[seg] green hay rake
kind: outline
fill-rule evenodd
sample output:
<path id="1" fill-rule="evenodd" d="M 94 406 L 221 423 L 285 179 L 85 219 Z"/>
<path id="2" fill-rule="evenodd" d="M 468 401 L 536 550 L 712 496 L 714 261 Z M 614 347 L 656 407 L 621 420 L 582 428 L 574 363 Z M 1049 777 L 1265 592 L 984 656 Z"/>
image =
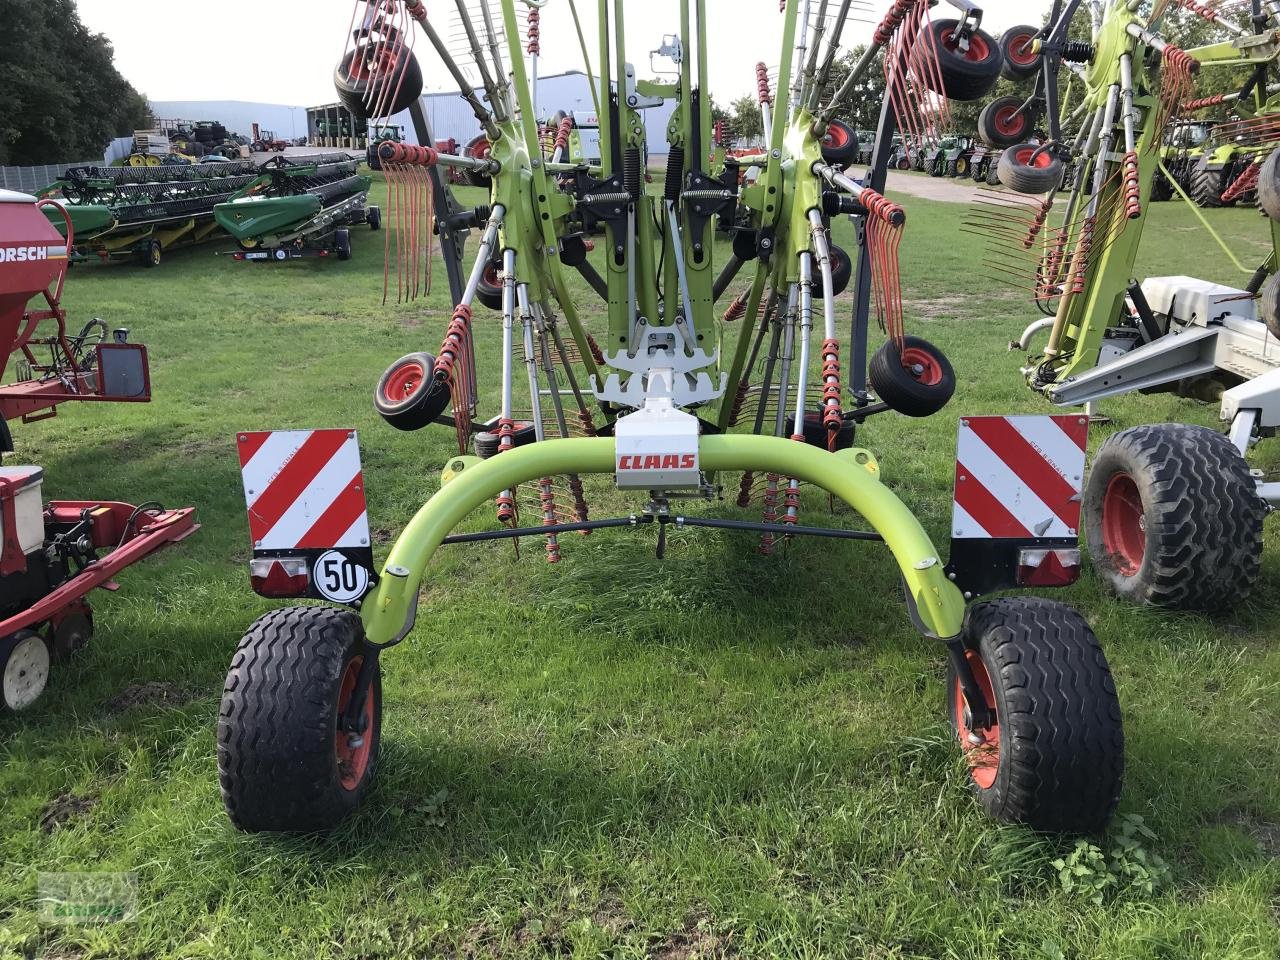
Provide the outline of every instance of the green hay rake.
<path id="1" fill-rule="evenodd" d="M 968 228 L 990 242 L 986 263 L 993 272 L 1029 289 L 1045 317 L 1028 326 L 1011 348 L 1026 351 L 1039 334 L 1048 333 L 1044 348 L 1031 352 L 1023 372 L 1030 387 L 1062 406 L 1073 406 L 1132 391 L 1170 391 L 1198 399 L 1219 400 L 1230 435 L 1175 423 L 1137 427 L 1109 437 L 1096 458 L 1084 496 L 1084 529 L 1094 567 L 1114 593 L 1139 603 L 1202 611 L 1234 608 L 1248 596 L 1260 568 L 1263 517 L 1280 501 L 1280 486 L 1251 471 L 1243 456 L 1280 424 L 1280 284 L 1275 274 L 1280 243 L 1280 151 L 1270 150 L 1278 130 L 1267 113 L 1220 126 L 1214 133 L 1255 153 L 1236 178 L 1214 187 L 1219 205 L 1256 190 L 1271 221 L 1272 251 L 1257 269 L 1240 262 L 1162 159 L 1164 132 L 1179 112 L 1227 102 L 1254 102 L 1261 111 L 1280 66 L 1280 7 L 1259 1 L 1204 6 L 1190 0 L 1159 0 L 1153 7 L 1117 0 L 1096 11 L 1089 41 L 1070 39 L 1072 22 L 1085 8 L 1077 1 L 1056 3 L 1044 29 L 1020 28 L 1031 67 L 1041 72 L 1034 94 L 1003 118 L 1010 131 L 1047 121 L 1048 139 L 1011 144 L 1001 158 L 1001 180 L 1024 194 L 992 194 L 980 201 Z M 1190 204 L 1206 230 L 1250 280 L 1242 290 L 1185 277 L 1132 278 L 1156 177 Z M 1185 51 L 1169 43 L 1158 31 L 1174 12 L 1203 17 L 1228 39 Z M 1249 78 L 1235 95 L 1193 98 L 1196 74 L 1223 68 L 1241 68 Z M 1068 66 L 1074 73 L 1067 91 L 1080 97 L 1074 108 L 1057 99 L 1057 77 Z M 1063 186 L 1066 165 L 1076 170 L 1072 186 Z"/>
<path id="2" fill-rule="evenodd" d="M 377 763 L 381 716 L 380 652 L 408 637 L 419 614 L 419 588 L 440 545 L 527 537 L 545 537 L 548 561 L 560 561 L 564 533 L 638 527 L 675 528 L 724 528 L 757 537 L 763 553 L 804 535 L 884 543 L 902 576 L 908 614 L 921 632 L 942 642 L 949 658 L 948 712 L 982 806 L 998 817 L 1052 830 L 1088 831 L 1106 824 L 1118 800 L 1123 762 L 1119 709 L 1106 660 L 1084 620 L 1062 604 L 1029 598 L 967 603 L 999 588 L 1070 583 L 1079 569 L 1074 527 L 1085 430 L 1082 418 L 967 418 L 962 426 L 957 502 L 950 563 L 944 562 L 913 513 L 882 483 L 871 451 L 854 446 L 854 429 L 875 414 L 930 416 L 951 399 L 956 377 L 939 349 L 906 331 L 897 256 L 908 214 L 882 194 L 896 134 L 912 155 L 936 145 L 945 132 L 949 99 L 980 99 L 996 81 L 1002 59 L 974 4 L 953 0 L 955 18 L 933 19 L 924 0 L 897 0 L 875 23 L 872 42 L 838 91 L 829 79 L 854 2 L 786 0 L 777 15 L 781 46 L 775 71 L 760 63 L 756 79 L 767 146 L 713 165 L 706 0 L 682 0 L 678 37 L 665 43 L 675 76 L 646 82 L 626 60 L 624 3 L 600 0 L 595 64 L 581 45 L 599 116 L 600 163 L 567 158 L 568 123 L 546 136 L 554 105 L 537 102 L 540 3 L 456 3 L 456 51 L 420 0 L 359 0 L 335 83 L 350 109 L 374 121 L 409 108 L 420 144 L 435 142 L 418 100 L 422 79 L 413 40 L 424 35 L 474 113 L 489 146 L 460 157 L 401 142 L 379 146 L 398 252 L 389 261 L 386 295 L 410 301 L 425 291 L 436 235 L 455 306 L 438 350 L 404 356 L 385 371 L 374 402 L 387 423 L 406 431 L 442 424 L 455 432 L 458 453 L 444 464 L 441 486 L 402 532 L 380 569 L 373 568 L 355 436 L 346 430 L 241 433 L 238 440 L 254 547 L 251 576 L 262 595 L 325 598 L 360 610 L 307 606 L 274 610 L 250 627 L 231 663 L 219 726 L 220 777 L 229 816 L 243 830 L 305 830 L 330 828 L 360 803 Z M 859 142 L 835 107 L 872 69 L 885 72 L 887 89 L 870 166 L 862 176 L 845 168 Z M 484 418 L 474 342 L 478 304 L 501 316 L 500 408 Z M 852 506 L 872 530 L 801 524 L 800 484 L 812 484 Z M 601 473 L 645 502 L 632 516 L 590 518 L 581 477 Z M 662 190 L 646 189 L 646 107 L 674 104 Z M 685 514 L 678 504 L 715 499 L 726 486 L 762 520 Z M 604 318 L 600 342 L 591 336 L 567 279 L 573 270 L 599 299 Z M 447 186 L 453 168 L 488 180 L 488 204 L 468 210 Z M 453 527 L 486 502 L 494 504 L 496 529 L 454 536 Z M 832 217 L 853 217 L 859 249 L 848 255 L 828 239 Z M 518 488 L 535 486 L 536 526 L 521 526 Z M 852 324 L 847 338 L 839 331 L 837 296 L 851 284 Z M 1009 463 L 1038 463 L 1043 501 Z M 730 230 L 732 253 L 716 267 L 716 225 Z M 887 339 L 868 361 L 873 315 Z M 983 458 L 1006 486 L 983 486 Z M 522 379 L 530 423 L 516 417 Z M 464 245 L 478 231 L 478 247 L 467 265 Z"/>

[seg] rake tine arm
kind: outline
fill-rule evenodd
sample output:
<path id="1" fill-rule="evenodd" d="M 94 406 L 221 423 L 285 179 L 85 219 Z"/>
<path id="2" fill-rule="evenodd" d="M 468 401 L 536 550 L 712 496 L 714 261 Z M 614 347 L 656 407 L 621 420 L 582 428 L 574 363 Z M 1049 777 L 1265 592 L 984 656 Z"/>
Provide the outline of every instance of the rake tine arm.
<path id="1" fill-rule="evenodd" d="M 425 7 L 421 0 L 416 0 L 408 6 L 409 12 L 422 29 L 443 63 L 452 76 L 458 86 L 460 94 L 471 107 L 475 116 L 485 131 L 491 142 L 497 139 L 500 135 L 494 120 L 494 116 L 483 104 L 475 94 L 473 86 L 451 54 L 446 43 L 428 19 Z"/>
<path id="2" fill-rule="evenodd" d="M 498 121 L 505 121 L 508 117 L 505 110 L 506 104 L 505 92 L 495 81 L 486 61 L 486 54 L 472 25 L 470 16 L 466 6 L 466 0 L 455 0 L 460 20 L 478 70 L 490 104 Z M 482 0 L 482 6 L 487 5 L 487 0 Z"/>

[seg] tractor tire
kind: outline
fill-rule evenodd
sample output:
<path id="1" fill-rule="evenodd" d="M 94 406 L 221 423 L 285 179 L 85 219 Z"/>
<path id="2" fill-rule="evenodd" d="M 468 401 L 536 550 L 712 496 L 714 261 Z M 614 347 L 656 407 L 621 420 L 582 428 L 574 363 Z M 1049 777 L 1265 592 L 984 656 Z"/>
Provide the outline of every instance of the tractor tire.
<path id="1" fill-rule="evenodd" d="M 1032 50 L 1031 45 L 1039 33 L 1041 28 L 1028 25 L 1010 27 L 1002 35 L 999 41 L 999 47 L 1002 57 L 1001 76 L 1005 79 L 1016 83 L 1034 76 L 1041 69 L 1041 54 Z"/>
<path id="2" fill-rule="evenodd" d="M 358 614 L 322 605 L 276 609 L 259 618 L 245 634 L 234 655 L 223 692 L 218 723 L 218 768 L 223 803 L 234 826 L 245 831 L 315 832 L 331 829 L 358 807 L 374 775 L 380 748 L 382 701 L 380 668 L 375 670 L 365 708 L 363 742 L 354 745 L 337 724 L 347 704 L 364 656 L 369 654 Z"/>
<path id="3" fill-rule="evenodd" d="M 964 637 L 965 655 L 996 722 L 988 730 L 969 730 L 969 711 L 953 666 L 947 672 L 948 715 L 967 762 L 971 786 L 984 810 L 995 819 L 1022 824 L 1041 831 L 1072 834 L 1096 833 L 1113 817 L 1121 792 L 1124 770 L 1124 743 L 1121 712 L 1111 671 L 1097 639 L 1082 616 L 1066 605 L 1033 597 L 1013 597 L 976 604 L 969 612 Z"/>
<path id="4" fill-rule="evenodd" d="M 842 168 L 855 162 L 858 154 L 859 144 L 856 131 L 846 123 L 833 119 L 830 123 L 820 145 L 822 158 L 825 163 Z"/>
<path id="5" fill-rule="evenodd" d="M 1149 198 L 1150 202 L 1164 202 L 1170 200 L 1174 194 L 1173 186 L 1161 170 L 1157 170 L 1153 177 Z"/>
<path id="6" fill-rule="evenodd" d="M 962 156 L 953 161 L 949 166 L 949 176 L 955 177 L 966 178 L 970 175 L 971 163 L 967 157 Z"/>
<path id="7" fill-rule="evenodd" d="M 1268 155 L 1260 170 L 1257 189 L 1259 206 L 1270 219 L 1280 222 L 1280 147 Z"/>
<path id="8" fill-rule="evenodd" d="M 1005 149 L 1001 155 L 998 164 L 1000 182 L 1013 191 L 1029 195 L 1043 195 L 1063 184 L 1064 170 L 1062 161 L 1046 152 L 1038 153 L 1039 144 L 1023 143 Z"/>
<path id="9" fill-rule="evenodd" d="M 979 114 L 977 125 L 978 136 L 987 145 L 995 147 L 1009 147 L 1027 141 L 1034 131 L 1035 117 L 1030 109 L 1019 111 L 1025 101 L 1017 97 L 1008 96 L 998 98 L 987 104 Z"/>
<path id="10" fill-rule="evenodd" d="M 389 424 L 399 430 L 411 431 L 423 428 L 438 419 L 450 405 L 451 391 L 447 382 L 437 381 L 434 377 L 436 358 L 428 353 L 413 353 L 400 358 L 383 373 L 375 387 L 374 406 L 377 413 Z"/>
<path id="11" fill-rule="evenodd" d="M 1210 170 L 1208 157 L 1201 157 L 1194 166 L 1191 174 L 1189 195 L 1201 208 L 1216 208 L 1225 206 L 1221 198 L 1229 183 L 1228 177 L 1229 165 L 1217 170 Z"/>
<path id="12" fill-rule="evenodd" d="M 1003 59 L 998 44 L 989 34 L 981 30 L 972 30 L 967 51 L 962 51 L 950 37 L 959 24 L 956 19 L 940 19 L 926 24 L 917 36 L 910 55 L 915 76 L 922 78 L 923 83 L 935 92 L 955 101 L 972 101 L 981 99 L 989 93 L 999 79 Z M 927 61 L 928 51 L 936 51 L 938 63 L 936 71 Z M 937 88 L 940 75 L 941 89 Z"/>
<path id="13" fill-rule="evenodd" d="M 366 211 L 365 219 L 371 231 L 379 231 L 382 227 L 382 215 L 380 207 L 375 205 L 369 207 Z"/>
<path id="14" fill-rule="evenodd" d="M 875 394 L 893 410 L 911 417 L 927 417 L 941 410 L 955 393 L 956 380 L 952 365 L 938 348 L 922 338 L 908 335 L 904 339 L 901 354 L 894 340 L 887 341 L 873 356 L 869 364 L 868 377 Z"/>
<path id="15" fill-rule="evenodd" d="M 1259 310 L 1260 316 L 1273 336 L 1280 338 L 1280 274 L 1272 274 L 1261 288 Z"/>
<path id="16" fill-rule="evenodd" d="M 1247 597 L 1259 573 L 1265 503 L 1259 498 L 1246 461 L 1226 437 L 1204 427 L 1174 424 L 1136 426 L 1111 436 L 1100 449 L 1088 477 L 1082 504 L 1086 540 L 1095 570 L 1114 595 L 1138 604 L 1185 610 L 1212 611 L 1233 607 Z"/>
<path id="17" fill-rule="evenodd" d="M 988 163 L 985 179 L 986 184 L 990 186 L 997 186 L 1001 185 L 1001 181 L 999 173 L 999 160 L 1002 155 L 1002 153 Z"/>

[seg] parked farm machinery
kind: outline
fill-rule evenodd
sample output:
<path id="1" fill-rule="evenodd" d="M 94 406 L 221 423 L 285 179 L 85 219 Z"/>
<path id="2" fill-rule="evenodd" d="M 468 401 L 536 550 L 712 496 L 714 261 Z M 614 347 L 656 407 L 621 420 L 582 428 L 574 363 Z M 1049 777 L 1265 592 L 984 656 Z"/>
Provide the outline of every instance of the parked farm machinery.
<path id="1" fill-rule="evenodd" d="M 213 215 L 214 205 L 231 199 L 257 181 L 261 174 L 254 162 L 233 162 L 228 163 L 149 167 L 82 167 L 69 169 L 60 180 L 41 191 L 41 197 L 57 199 L 57 206 L 66 211 L 73 228 L 72 259 L 133 259 L 150 268 L 161 264 L 165 251 L 184 245 L 201 242 L 220 234 Z M 54 226 L 62 230 L 63 218 L 59 212 L 49 207 L 46 212 Z"/>
<path id="2" fill-rule="evenodd" d="M 366 223 L 374 230 L 381 229 L 381 209 L 366 202 L 371 179 L 358 173 L 359 161 L 343 155 L 333 155 L 295 163 L 279 157 L 264 165 L 261 177 L 235 198 L 213 207 L 217 224 L 236 240 L 240 248 L 234 255 L 237 261 L 281 262 L 293 259 L 335 256 L 338 260 L 350 260 L 352 250 L 349 226 Z"/>
<path id="3" fill-rule="evenodd" d="M 0 709 L 20 710 L 32 705 L 46 687 L 51 663 L 67 657 L 91 638 L 94 618 L 87 597 L 95 588 L 117 589 L 114 579 L 122 570 L 164 546 L 184 539 L 197 529 L 194 508 L 167 510 L 153 501 L 138 506 L 110 501 L 78 500 L 42 501 L 43 471 L 37 466 L 0 465 Z M 96 317 L 73 335 L 60 302 L 74 231 L 68 215 L 60 235 L 40 208 L 64 217 L 60 206 L 22 194 L 0 190 L 0 377 L 14 360 L 18 377 L 0 388 L 0 453 L 14 451 L 9 423 L 53 418 L 60 404 L 74 402 L 147 402 L 151 396 L 146 347 L 128 340 L 128 330 L 111 331 Z"/>
<path id="4" fill-rule="evenodd" d="M 1249 468 L 1244 455 L 1280 424 L 1280 282 L 1275 275 L 1280 207 L 1279 152 L 1258 168 L 1263 205 L 1272 216 L 1273 251 L 1242 290 L 1183 277 L 1158 277 L 1136 282 L 1133 271 L 1154 179 L 1160 173 L 1175 192 L 1186 193 L 1162 160 L 1162 136 L 1175 112 L 1190 100 L 1201 68 L 1247 67 L 1260 90 L 1280 57 L 1280 37 L 1274 4 L 1207 8 L 1181 1 L 1158 4 L 1145 16 L 1125 2 L 1113 2 L 1093 25 L 1091 42 L 1067 39 L 1079 2 L 1056 2 L 1049 23 L 1032 37 L 1029 49 L 1042 72 L 1036 98 L 1022 105 L 1016 124 L 1044 109 L 1050 138 L 1009 147 L 1001 161 L 1001 178 L 1036 196 L 992 196 L 980 203 L 970 228 L 993 242 L 987 263 L 995 272 L 1029 288 L 1045 317 L 1029 326 L 1012 346 L 1028 352 L 1037 336 L 1047 333 L 1047 344 L 1030 355 L 1023 372 L 1030 386 L 1057 404 L 1076 406 L 1130 391 L 1175 391 L 1190 397 L 1219 400 L 1229 434 L 1174 423 L 1135 427 L 1108 438 L 1094 462 L 1084 497 L 1084 531 L 1093 564 L 1110 590 L 1135 602 L 1178 608 L 1210 610 L 1234 607 L 1249 594 L 1259 570 L 1263 517 L 1280 499 L 1280 487 Z M 1159 36 L 1163 16 L 1176 6 L 1208 18 L 1231 39 L 1184 52 Z M 1066 64 L 1074 64 L 1082 91 L 1069 123 L 1056 99 L 1056 74 Z M 1070 189 L 1061 187 L 1067 163 L 1078 171 Z M 1230 258 L 1236 253 L 1214 233 Z"/>
<path id="5" fill-rule="evenodd" d="M 1084 619 L 1060 603 L 1024 598 L 967 604 L 997 589 L 1068 584 L 1079 570 L 1075 533 L 1087 421 L 1082 417 L 969 417 L 962 421 L 950 563 L 943 561 L 916 517 L 880 479 L 880 466 L 854 433 L 875 414 L 930 416 L 951 399 L 956 379 L 945 355 L 906 329 L 897 256 L 908 213 L 882 195 L 894 133 L 915 153 L 939 141 L 949 98 L 978 99 L 991 89 L 1000 67 L 995 40 L 980 30 L 981 9 L 958 0 L 956 17 L 934 19 L 924 0 L 897 0 L 876 24 L 871 46 L 833 96 L 827 82 L 853 2 L 787 0 L 772 31 L 782 38 L 776 73 L 756 68 L 767 148 L 708 170 L 711 130 L 706 0 L 682 0 L 672 76 L 641 81 L 625 58 L 625 2 L 600 0 L 596 78 L 601 162 L 566 162 L 566 137 L 546 145 L 537 123 L 537 4 L 456 2 L 464 51 L 456 55 L 420 0 L 359 0 L 338 78 L 339 93 L 352 111 L 377 120 L 409 107 L 420 144 L 434 141 L 418 100 L 422 76 L 412 45 L 423 34 L 485 130 L 485 156 L 446 156 L 430 148 L 388 143 L 380 147 L 400 252 L 391 266 L 401 300 L 420 296 L 433 233 L 439 236 L 454 309 L 438 352 L 415 352 L 390 365 L 375 389 L 375 408 L 397 430 L 444 426 L 455 434 L 458 452 L 444 463 L 441 486 L 399 536 L 380 570 L 373 566 L 356 435 L 348 429 L 237 434 L 254 547 L 251 580 L 264 596 L 324 598 L 360 612 L 315 605 L 272 610 L 249 628 L 231 662 L 218 729 L 220 780 L 231 821 L 247 831 L 330 828 L 360 803 L 378 761 L 382 711 L 380 653 L 405 639 L 420 617 L 419 592 L 432 555 L 443 545 L 534 537 L 558 563 L 572 533 L 650 527 L 662 557 L 668 529 L 718 529 L 752 537 L 769 554 L 805 536 L 887 544 L 913 625 L 946 648 L 948 712 L 981 804 L 994 816 L 1052 830 L 1089 831 L 1106 824 L 1118 800 L 1123 762 L 1119 708 L 1104 656 Z M 868 177 L 857 181 L 832 165 L 823 144 L 850 140 L 833 107 L 872 70 L 884 70 L 888 87 Z M 675 101 L 666 174 L 659 192 L 645 189 L 645 107 Z M 804 521 L 803 483 L 850 504 L 874 529 L 854 530 Z M 628 517 L 591 518 L 584 478 L 597 473 L 644 504 Z M 501 338 L 497 408 L 486 418 L 476 335 L 488 327 Z M 838 277 L 829 227 L 842 215 L 854 216 L 859 243 L 850 277 Z M 453 197 L 445 172 L 456 167 L 490 181 L 489 203 L 467 210 Z M 717 499 L 723 488 L 761 519 L 729 519 L 680 506 Z M 593 326 L 567 284 L 573 270 L 598 297 L 604 316 Z M 498 525 L 476 533 L 450 534 L 462 518 L 490 503 Z M 847 338 L 838 329 L 836 297 L 852 285 L 853 323 Z M 581 227 L 588 216 L 604 224 L 604 239 L 590 252 Z M 717 219 L 734 224 L 728 251 L 714 243 Z M 872 317 L 886 337 L 868 363 Z M 481 304 L 497 311 L 499 325 L 477 322 Z M 478 231 L 479 242 L 468 267 L 463 248 Z M 478 300 L 487 275 L 500 296 Z"/>

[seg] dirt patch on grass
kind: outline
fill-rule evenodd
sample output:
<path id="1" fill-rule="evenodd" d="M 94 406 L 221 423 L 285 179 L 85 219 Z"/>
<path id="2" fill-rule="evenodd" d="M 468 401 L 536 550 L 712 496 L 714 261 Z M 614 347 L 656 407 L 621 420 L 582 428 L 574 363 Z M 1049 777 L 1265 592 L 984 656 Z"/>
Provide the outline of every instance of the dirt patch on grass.
<path id="1" fill-rule="evenodd" d="M 137 707 L 150 705 L 175 706 L 185 703 L 192 699 L 191 693 L 173 684 L 162 681 L 149 681 L 144 683 L 131 685 L 107 703 L 108 711 L 113 714 L 119 714 Z"/>
<path id="2" fill-rule="evenodd" d="M 46 806 L 40 820 L 40 829 L 46 834 L 51 833 L 66 824 L 84 817 L 91 811 L 98 801 L 96 797 L 62 793 Z"/>
<path id="3" fill-rule="evenodd" d="M 606 897 L 594 910 L 591 917 L 592 923 L 614 937 L 618 936 L 634 928 L 634 922 L 629 915 L 621 901 L 613 897 Z"/>
<path id="4" fill-rule="evenodd" d="M 1244 833 L 1257 843 L 1260 849 L 1268 856 L 1274 859 L 1280 859 L 1280 822 L 1274 821 L 1248 811 L 1235 808 L 1228 808 L 1216 818 L 1216 822 L 1230 826 Z"/>
<path id="5" fill-rule="evenodd" d="M 659 960 L 707 960 L 734 957 L 736 953 L 726 938 L 715 932 L 709 919 L 704 916 L 689 917 L 681 929 L 664 937 L 652 946 L 649 956 Z"/>

